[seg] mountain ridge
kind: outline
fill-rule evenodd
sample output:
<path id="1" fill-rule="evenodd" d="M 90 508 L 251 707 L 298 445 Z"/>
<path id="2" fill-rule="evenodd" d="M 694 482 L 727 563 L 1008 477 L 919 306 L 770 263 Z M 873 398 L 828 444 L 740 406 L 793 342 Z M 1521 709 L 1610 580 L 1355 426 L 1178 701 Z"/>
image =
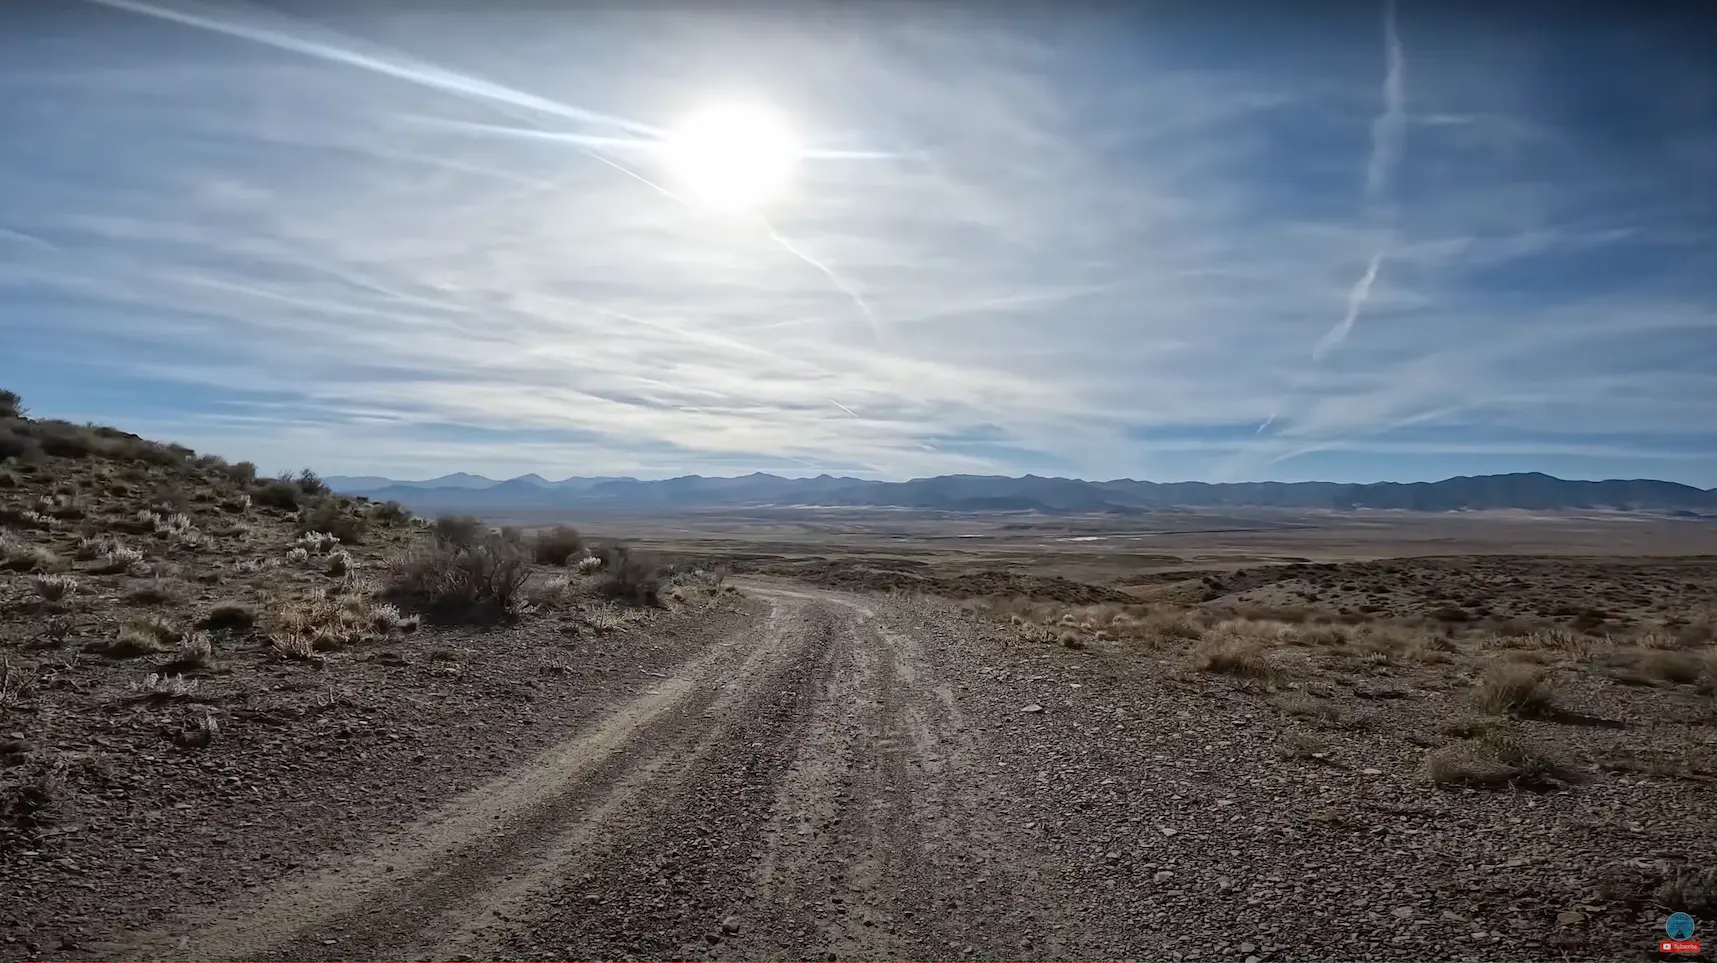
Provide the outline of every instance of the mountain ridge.
<path id="1" fill-rule="evenodd" d="M 1717 490 L 1652 479 L 1569 480 L 1537 472 L 1452 477 L 1428 482 L 1159 482 L 1124 479 L 1098 481 L 1044 476 L 944 475 L 893 482 L 824 475 L 797 479 L 758 472 L 733 478 L 687 475 L 649 481 L 626 477 L 572 477 L 553 482 L 534 474 L 499 481 L 461 472 L 421 482 L 394 481 L 371 476 L 335 476 L 325 479 L 335 490 L 378 500 L 394 500 L 420 511 L 500 512 L 516 508 L 618 509 L 690 509 L 795 506 L 899 508 L 956 512 L 1006 512 L 1139 514 L 1161 509 L 1262 507 L 1342 510 L 1379 509 L 1442 511 L 1499 509 L 1648 511 L 1694 514 L 1717 511 Z"/>

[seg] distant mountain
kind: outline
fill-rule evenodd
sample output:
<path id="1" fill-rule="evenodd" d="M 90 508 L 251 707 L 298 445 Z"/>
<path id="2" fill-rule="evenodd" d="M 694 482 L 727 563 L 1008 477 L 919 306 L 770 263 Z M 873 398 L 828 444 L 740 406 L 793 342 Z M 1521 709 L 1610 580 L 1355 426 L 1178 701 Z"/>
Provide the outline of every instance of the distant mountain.
<path id="1" fill-rule="evenodd" d="M 456 473 L 420 481 L 404 481 L 372 476 L 330 476 L 323 479 L 336 492 L 359 492 L 388 487 L 399 487 L 419 489 L 434 489 L 441 488 L 474 490 L 490 488 L 500 483 L 496 480 L 466 473 Z"/>
<path id="2" fill-rule="evenodd" d="M 461 473 L 421 482 L 338 476 L 326 480 L 338 491 L 400 502 L 418 511 L 460 511 L 495 514 L 511 509 L 658 510 L 784 506 L 878 507 L 960 512 L 1007 512 L 1136 514 L 1159 509 L 1207 507 L 1271 507 L 1313 509 L 1394 509 L 1420 511 L 1515 509 L 1546 511 L 1600 509 L 1699 515 L 1717 511 L 1717 491 L 1656 480 L 1577 481 L 1536 473 L 1457 477 L 1435 482 L 1354 484 L 1329 482 L 1163 483 L 1126 479 L 1098 482 L 1061 478 L 951 475 L 891 483 L 825 475 L 810 478 L 786 478 L 762 473 L 730 478 L 690 476 L 647 481 L 630 478 L 570 478 L 552 483 L 535 474 L 502 481 Z"/>

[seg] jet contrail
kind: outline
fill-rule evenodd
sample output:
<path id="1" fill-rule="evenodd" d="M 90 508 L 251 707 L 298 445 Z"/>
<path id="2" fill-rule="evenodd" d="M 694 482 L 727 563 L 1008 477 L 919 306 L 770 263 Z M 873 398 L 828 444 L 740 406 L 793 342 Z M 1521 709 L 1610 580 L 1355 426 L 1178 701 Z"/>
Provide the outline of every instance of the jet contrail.
<path id="1" fill-rule="evenodd" d="M 1381 267 L 1385 254 L 1382 248 L 1373 253 L 1361 278 L 1349 292 L 1346 311 L 1341 321 L 1321 338 L 1314 347 L 1312 354 L 1314 361 L 1322 359 L 1326 354 L 1342 344 L 1352 330 L 1367 299 Z"/>
<path id="2" fill-rule="evenodd" d="M 1382 87 L 1383 109 L 1371 126 L 1371 152 L 1367 167 L 1365 191 L 1368 218 L 1392 230 L 1393 218 L 1387 208 L 1386 195 L 1402 150 L 1406 125 L 1404 77 L 1405 67 L 1404 52 L 1398 30 L 1395 0 L 1385 0 L 1383 11 L 1386 59 L 1387 64 Z M 1363 311 L 1387 253 L 1389 244 L 1387 238 L 1372 254 L 1362 275 L 1349 292 L 1346 311 L 1341 321 L 1321 338 L 1313 348 L 1313 360 L 1319 360 L 1345 342 Z"/>
<path id="3" fill-rule="evenodd" d="M 1370 148 L 1364 185 L 1364 217 L 1371 226 L 1382 229 L 1383 238 L 1368 256 L 1364 270 L 1348 292 L 1345 310 L 1340 320 L 1315 343 L 1311 351 L 1311 363 L 1301 379 L 1309 382 L 1312 368 L 1345 343 L 1363 313 L 1389 253 L 1396 217 L 1388 194 L 1403 151 L 1406 128 L 1405 52 L 1399 31 L 1396 0 L 1383 0 L 1382 15 L 1386 64 L 1381 89 L 1382 108 L 1371 124 Z M 1287 391 L 1287 400 L 1254 431 L 1259 437 L 1286 409 L 1291 419 L 1305 392 L 1295 385 Z M 1268 444 L 1261 442 L 1247 447 L 1247 455 Z"/>
<path id="4" fill-rule="evenodd" d="M 831 404 L 843 411 L 854 418 L 861 418 L 858 414 L 839 402 L 829 398 Z"/>
<path id="5" fill-rule="evenodd" d="M 430 65 L 397 61 L 299 37 L 268 28 L 237 23 L 202 14 L 187 12 L 139 0 L 88 0 L 93 3 L 174 22 L 365 70 L 448 92 L 534 110 L 566 119 L 618 128 L 633 133 L 656 138 L 664 136 L 663 131 L 650 125 L 579 108 Z"/>
<path id="6" fill-rule="evenodd" d="M 1387 65 L 1383 86 L 1383 111 L 1374 121 L 1372 127 L 1373 152 L 1367 171 L 1366 193 L 1369 200 L 1375 203 L 1383 194 L 1398 162 L 1405 131 L 1404 50 L 1399 36 L 1395 0 L 1384 0 L 1384 25 Z"/>
<path id="7" fill-rule="evenodd" d="M 869 303 L 858 290 L 847 282 L 830 267 L 797 247 L 779 233 L 767 219 L 759 215 L 758 219 L 771 239 L 792 255 L 814 268 L 826 276 L 833 286 L 851 299 L 865 319 L 874 338 L 880 339 L 881 331 L 878 321 Z"/>

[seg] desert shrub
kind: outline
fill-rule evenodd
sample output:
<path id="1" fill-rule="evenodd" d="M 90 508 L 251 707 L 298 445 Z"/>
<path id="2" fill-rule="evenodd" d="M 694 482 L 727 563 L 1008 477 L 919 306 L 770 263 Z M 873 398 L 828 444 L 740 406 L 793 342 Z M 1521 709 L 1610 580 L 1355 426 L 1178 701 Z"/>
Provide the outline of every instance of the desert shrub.
<path id="1" fill-rule="evenodd" d="M 1263 645 L 1254 640 L 1238 638 L 1209 640 L 1198 651 L 1197 667 L 1204 671 L 1235 676 L 1241 678 L 1262 680 L 1274 677 L 1277 671 L 1269 660 Z"/>
<path id="2" fill-rule="evenodd" d="M 494 532 L 465 545 L 437 537 L 433 544 L 417 549 L 392 563 L 384 578 L 382 593 L 389 600 L 420 609 L 439 619 L 460 620 L 511 615 L 517 611 L 521 592 L 530 573 L 530 553 L 525 545 Z"/>
<path id="3" fill-rule="evenodd" d="M 377 602 L 365 595 L 353 595 L 340 598 L 321 596 L 312 598 L 284 600 L 274 613 L 275 630 L 269 639 L 275 650 L 284 657 L 303 659 L 314 658 L 313 653 L 338 651 L 367 641 L 386 638 L 394 631 L 415 628 L 415 621 L 404 618 L 393 605 Z"/>
<path id="4" fill-rule="evenodd" d="M 659 605 L 661 580 L 657 567 L 641 557 L 636 556 L 625 545 L 617 545 L 608 549 L 603 555 L 602 572 L 592 589 L 598 594 L 610 598 L 651 606 Z"/>
<path id="5" fill-rule="evenodd" d="M 306 468 L 300 471 L 291 480 L 298 488 L 302 494 L 312 496 L 325 496 L 331 494 L 331 490 L 312 469 Z"/>
<path id="6" fill-rule="evenodd" d="M 64 575 L 52 574 L 34 576 L 31 580 L 31 587 L 37 596 L 46 602 L 59 602 L 77 593 L 78 585 L 77 579 Z"/>
<path id="7" fill-rule="evenodd" d="M 1646 650 L 1640 654 L 1638 663 L 1641 672 L 1647 676 L 1678 684 L 1697 683 L 1706 673 L 1707 661 L 1694 653 L 1682 651 Z"/>
<path id="8" fill-rule="evenodd" d="M 370 506 L 369 512 L 371 519 L 382 525 L 398 525 L 409 521 L 411 517 L 410 512 L 398 501 L 391 500 Z"/>
<path id="9" fill-rule="evenodd" d="M 248 632 L 256 625 L 258 618 L 256 612 L 248 606 L 238 603 L 224 603 L 214 607 L 198 623 L 201 628 L 211 631 L 234 632 Z"/>
<path id="10" fill-rule="evenodd" d="M 21 396 L 12 390 L 0 389 L 0 417 L 7 418 L 22 418 L 26 416 L 28 410 L 23 406 Z"/>
<path id="11" fill-rule="evenodd" d="M 333 497 L 319 497 L 302 509 L 296 524 L 297 534 L 320 533 L 335 536 L 341 544 L 352 545 L 361 543 L 368 526 L 367 518 L 348 513 L 340 500 Z"/>
<path id="12" fill-rule="evenodd" d="M 247 461 L 242 462 L 221 464 L 217 470 L 233 482 L 241 486 L 248 487 L 255 485 L 257 477 L 257 468 L 255 464 Z"/>
<path id="13" fill-rule="evenodd" d="M 9 459 L 16 459 L 20 461 L 32 461 L 40 458 L 45 454 L 40 443 L 34 438 L 16 431 L 9 427 L 0 428 L 0 463 Z"/>
<path id="14" fill-rule="evenodd" d="M 173 668 L 180 670 L 209 667 L 213 661 L 213 645 L 210 637 L 206 632 L 196 631 L 186 635 L 177 644 L 174 650 Z"/>
<path id="15" fill-rule="evenodd" d="M 1558 757 L 1511 734 L 1491 729 L 1473 740 L 1441 747 L 1428 754 L 1425 765 L 1430 780 L 1439 785 L 1472 788 L 1514 788 L 1537 789 L 1570 781 L 1574 774 Z"/>
<path id="16" fill-rule="evenodd" d="M 168 623 L 158 619 L 145 618 L 131 621 L 122 627 L 119 633 L 114 639 L 95 647 L 95 651 L 114 658 L 130 658 L 162 652 L 179 643 L 183 635 Z"/>
<path id="17" fill-rule="evenodd" d="M 90 572 L 94 574 L 118 574 L 137 573 L 145 569 L 146 559 L 144 552 L 115 543 L 106 551 L 98 562 L 90 567 Z"/>
<path id="18" fill-rule="evenodd" d="M 1493 667 L 1484 674 L 1475 697 L 1478 707 L 1487 714 L 1526 717 L 1540 716 L 1549 713 L 1554 705 L 1554 693 L 1545 674 L 1529 666 L 1515 663 L 1505 663 Z"/>
<path id="19" fill-rule="evenodd" d="M 537 533 L 533 542 L 534 556 L 538 563 L 557 566 L 565 566 L 572 557 L 583 555 L 583 538 L 574 528 L 562 525 L 546 531 Z"/>
<path id="20" fill-rule="evenodd" d="M 295 483 L 289 480 L 276 479 L 258 485 L 250 493 L 255 504 L 265 507 L 289 511 L 297 509 L 303 494 Z"/>
<path id="21" fill-rule="evenodd" d="M 474 516 L 455 516 L 445 515 L 437 518 L 432 526 L 433 537 L 438 542 L 451 547 L 471 547 L 476 545 L 487 531 L 487 526 Z"/>

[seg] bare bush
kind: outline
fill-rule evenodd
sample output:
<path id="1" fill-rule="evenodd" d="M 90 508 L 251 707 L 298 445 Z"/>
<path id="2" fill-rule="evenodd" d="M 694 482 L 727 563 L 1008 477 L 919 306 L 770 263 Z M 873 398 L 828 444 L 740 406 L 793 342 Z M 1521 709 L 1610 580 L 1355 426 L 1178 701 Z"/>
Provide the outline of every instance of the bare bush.
<path id="1" fill-rule="evenodd" d="M 411 520 L 411 513 L 398 501 L 390 500 L 372 506 L 369 510 L 370 518 L 381 525 L 388 526 L 403 525 Z"/>
<path id="2" fill-rule="evenodd" d="M 1208 640 L 1199 650 L 1197 663 L 1199 668 L 1204 671 L 1257 680 L 1273 679 L 1278 674 L 1275 666 L 1271 663 L 1263 646 L 1255 640 L 1238 638 Z"/>
<path id="3" fill-rule="evenodd" d="M 392 563 L 384 579 L 383 595 L 395 602 L 420 609 L 437 618 L 457 620 L 511 615 L 517 612 L 521 591 L 531 571 L 527 547 L 496 532 L 467 545 L 439 537 L 430 545 L 418 549 Z"/>
<path id="4" fill-rule="evenodd" d="M 347 545 L 361 544 L 368 525 L 367 519 L 347 511 L 346 506 L 338 498 L 324 497 L 310 502 L 301 510 L 295 529 L 300 533 L 321 533 L 333 536 L 340 542 Z"/>
<path id="5" fill-rule="evenodd" d="M 1554 694 L 1548 678 L 1543 672 L 1525 665 L 1513 663 L 1505 663 L 1491 667 L 1481 680 L 1475 699 L 1480 710 L 1488 714 L 1521 717 L 1535 717 L 1550 713 L 1554 707 Z"/>
<path id="6" fill-rule="evenodd" d="M 1511 734 L 1498 730 L 1486 730 L 1477 739 L 1438 748 L 1426 757 L 1426 771 L 1432 782 L 1441 785 L 1475 788 L 1545 788 L 1570 781 L 1574 774 L 1558 757 Z"/>
<path id="7" fill-rule="evenodd" d="M 547 531 L 537 533 L 533 542 L 535 560 L 540 564 L 563 566 L 576 556 L 582 556 L 584 545 L 582 536 L 572 527 L 561 525 Z"/>
<path id="8" fill-rule="evenodd" d="M 434 540 L 456 548 L 467 548 L 477 545 L 488 531 L 488 527 L 478 519 L 472 516 L 440 516 L 434 522 L 431 529 Z"/>
<path id="9" fill-rule="evenodd" d="M 78 588 L 78 581 L 70 576 L 50 574 L 37 576 L 31 579 L 32 589 L 38 597 L 47 602 L 58 602 L 75 594 Z"/>
<path id="10" fill-rule="evenodd" d="M 616 545 L 604 553 L 600 576 L 593 587 L 596 593 L 604 597 L 631 602 L 638 605 L 653 606 L 660 604 L 661 577 L 657 568 L 641 557 L 635 556 L 627 546 Z"/>
<path id="11" fill-rule="evenodd" d="M 250 493 L 255 504 L 264 507 L 288 511 L 297 510 L 304 494 L 295 483 L 289 480 L 275 479 L 258 485 Z"/>

